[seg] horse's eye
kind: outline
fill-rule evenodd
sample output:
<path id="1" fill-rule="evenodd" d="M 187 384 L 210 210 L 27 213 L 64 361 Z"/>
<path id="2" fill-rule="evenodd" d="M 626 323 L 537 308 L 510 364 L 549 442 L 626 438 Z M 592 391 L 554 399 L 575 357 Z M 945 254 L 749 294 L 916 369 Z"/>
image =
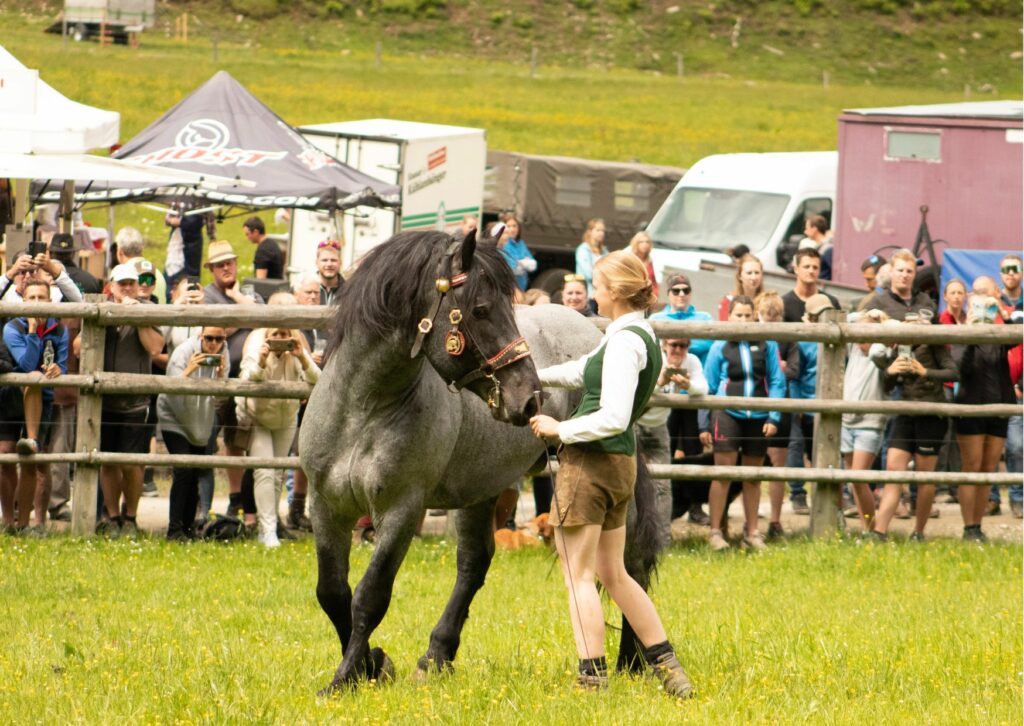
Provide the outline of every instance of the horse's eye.
<path id="1" fill-rule="evenodd" d="M 489 313 L 489 307 L 486 305 L 479 305 L 474 307 L 472 311 L 472 315 L 477 319 L 483 319 L 487 317 Z"/>

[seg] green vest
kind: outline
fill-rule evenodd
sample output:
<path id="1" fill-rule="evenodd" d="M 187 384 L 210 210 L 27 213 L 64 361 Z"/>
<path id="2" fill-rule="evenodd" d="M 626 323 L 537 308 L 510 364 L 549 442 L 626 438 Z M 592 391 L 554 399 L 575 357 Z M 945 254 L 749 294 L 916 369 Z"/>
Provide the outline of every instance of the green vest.
<path id="1" fill-rule="evenodd" d="M 635 326 L 627 326 L 622 330 L 628 330 L 639 336 L 646 346 L 647 362 L 645 367 L 639 374 L 629 424 L 625 431 L 615 436 L 574 445 L 590 450 L 606 453 L 636 455 L 636 445 L 633 425 L 645 409 L 657 383 L 662 367 L 662 358 L 660 348 L 650 334 L 642 328 Z M 578 418 L 598 410 L 600 405 L 603 363 L 606 343 L 586 363 L 583 376 L 584 392 L 583 398 L 571 418 Z"/>

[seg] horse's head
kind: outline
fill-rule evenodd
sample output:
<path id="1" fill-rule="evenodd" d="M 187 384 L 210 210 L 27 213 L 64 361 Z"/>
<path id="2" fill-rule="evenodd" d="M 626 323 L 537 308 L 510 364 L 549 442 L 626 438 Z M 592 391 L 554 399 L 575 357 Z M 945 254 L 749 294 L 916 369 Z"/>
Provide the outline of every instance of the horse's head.
<path id="1" fill-rule="evenodd" d="M 515 283 L 509 267 L 490 240 L 478 247 L 474 231 L 470 232 L 461 243 L 453 242 L 446 249 L 438 266 L 433 293 L 427 295 L 429 308 L 421 321 L 413 355 L 421 349 L 442 378 L 457 389 L 466 388 L 487 402 L 495 418 L 516 425 L 525 425 L 531 416 L 538 412 L 534 392 L 540 390 L 540 382 L 526 342 L 522 337 L 515 322 L 512 298 Z"/>

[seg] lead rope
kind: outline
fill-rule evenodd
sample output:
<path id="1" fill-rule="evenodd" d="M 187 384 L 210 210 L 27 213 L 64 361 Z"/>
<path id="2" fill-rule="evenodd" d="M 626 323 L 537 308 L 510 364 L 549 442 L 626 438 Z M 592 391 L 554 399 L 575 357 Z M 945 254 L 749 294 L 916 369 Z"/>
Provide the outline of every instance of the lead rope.
<path id="1" fill-rule="evenodd" d="M 571 598 L 580 627 L 580 634 L 588 660 L 593 657 L 586 639 L 585 630 L 575 590 L 575 583 L 572 572 L 568 550 L 563 527 L 559 525 L 555 530 L 561 533 L 562 548 L 565 555 L 565 562 L 566 572 L 570 585 Z M 556 512 L 556 516 L 560 516 L 561 509 L 557 492 L 557 487 L 549 456 L 545 446 L 546 471 L 552 483 L 552 494 Z M 542 403 L 542 392 L 538 390 L 534 394 L 538 415 L 541 411 Z M 582 469 L 578 469 L 574 489 L 578 484 L 579 477 L 582 473 Z"/>

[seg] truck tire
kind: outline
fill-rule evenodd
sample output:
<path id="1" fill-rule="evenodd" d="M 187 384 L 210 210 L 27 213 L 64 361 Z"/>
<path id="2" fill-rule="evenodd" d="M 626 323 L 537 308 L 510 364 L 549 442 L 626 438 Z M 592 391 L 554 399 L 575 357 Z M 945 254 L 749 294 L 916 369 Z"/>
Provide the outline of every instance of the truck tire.
<path id="1" fill-rule="evenodd" d="M 558 268 L 550 268 L 542 272 L 535 277 L 531 283 L 530 287 L 540 289 L 546 292 L 549 296 L 561 289 L 564 283 L 564 276 L 568 274 L 573 274 L 569 270 Z"/>

